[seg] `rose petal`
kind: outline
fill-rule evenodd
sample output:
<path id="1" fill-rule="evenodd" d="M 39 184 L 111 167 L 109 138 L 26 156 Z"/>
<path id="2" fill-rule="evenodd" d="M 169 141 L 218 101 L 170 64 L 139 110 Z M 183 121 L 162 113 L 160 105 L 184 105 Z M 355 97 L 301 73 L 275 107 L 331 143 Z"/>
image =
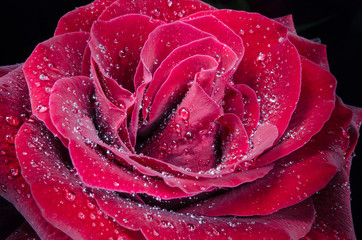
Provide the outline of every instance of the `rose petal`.
<path id="1" fill-rule="evenodd" d="M 155 96 L 149 97 L 150 91 L 147 91 L 145 97 L 153 98 L 153 103 L 147 111 L 149 112 L 149 118 L 147 122 L 139 132 L 139 136 L 150 134 L 150 129 L 153 129 L 160 124 L 163 119 L 180 103 L 188 90 L 190 84 L 194 81 L 198 83 L 202 87 L 204 87 L 208 90 L 212 90 L 208 88 L 213 84 L 215 74 L 218 64 L 214 58 L 206 55 L 194 55 L 182 61 L 174 68 L 172 70 L 167 78 L 160 87 Z"/>
<path id="2" fill-rule="evenodd" d="M 195 172 L 203 170 L 208 170 L 216 165 L 217 156 L 213 147 L 217 129 L 214 120 L 221 114 L 221 110 L 216 104 L 202 89 L 197 83 L 194 83 L 174 114 L 166 124 L 159 132 L 155 134 L 148 140 L 140 144 L 140 151 L 145 155 L 157 158 L 180 167 L 187 168 Z"/>
<path id="3" fill-rule="evenodd" d="M 230 217 L 220 218 L 214 218 L 202 216 L 189 215 L 161 210 L 144 205 L 143 206 L 137 205 L 130 201 L 123 199 L 112 194 L 105 195 L 96 191 L 96 196 L 97 202 L 106 213 L 114 217 L 119 224 L 133 230 L 140 230 L 149 240 L 158 239 L 169 239 L 170 235 L 177 236 L 181 236 L 186 239 L 259 239 L 263 238 L 272 239 L 298 239 L 304 236 L 309 230 L 313 222 L 315 213 L 312 202 L 308 200 L 289 208 L 280 211 L 272 215 L 259 217 L 239 218 Z"/>
<path id="4" fill-rule="evenodd" d="M 0 66 L 0 77 L 1 77 L 16 69 L 17 68 L 23 64 L 13 64 L 15 65 Z"/>
<path id="5" fill-rule="evenodd" d="M 39 44 L 24 64 L 23 70 L 29 87 L 30 97 L 33 114 L 45 123 L 48 128 L 58 136 L 58 133 L 50 118 L 49 109 L 49 94 L 52 86 L 60 78 L 73 76 L 81 74 L 81 66 L 83 55 L 87 42 L 89 34 L 87 33 L 70 33 L 58 36 L 57 36 Z M 66 140 L 59 135 L 59 136 L 66 145 Z"/>
<path id="6" fill-rule="evenodd" d="M 233 77 L 233 81 L 237 84 L 242 83 L 247 85 L 254 89 L 257 95 L 261 109 L 260 121 L 269 123 L 278 127 L 279 138 L 284 132 L 294 111 L 299 98 L 301 82 L 301 65 L 298 52 L 293 45 L 287 38 L 287 29 L 283 26 L 274 21 L 256 13 L 249 13 L 241 11 L 225 10 L 220 10 L 213 12 L 202 12 L 191 15 L 187 18 L 193 18 L 208 15 L 212 15 L 216 17 L 234 31 L 242 36 L 245 49 L 244 57 Z"/>
<path id="7" fill-rule="evenodd" d="M 320 44 L 316 42 L 309 40 L 292 33 L 288 33 L 288 38 L 293 44 L 297 49 L 300 55 L 305 57 L 318 65 L 322 68 L 327 71 L 329 71 L 329 67 L 326 49 L 326 45 Z"/>
<path id="8" fill-rule="evenodd" d="M 185 0 L 175 3 L 174 4 L 172 0 L 164 1 L 161 0 L 147 1 L 118 0 L 105 10 L 99 18 L 101 20 L 109 20 L 122 15 L 134 13 L 139 14 L 146 15 L 152 17 L 152 18 L 161 20 L 165 22 L 172 22 L 196 12 L 208 10 L 213 10 L 213 7 L 201 1 L 197 0 Z"/>
<path id="9" fill-rule="evenodd" d="M 232 50 L 232 49 L 224 45 L 214 38 L 209 37 L 198 40 L 196 40 L 190 43 L 177 48 L 162 62 L 155 72 L 152 81 L 151 81 L 144 98 L 144 102 L 143 115 L 146 119 L 147 114 L 146 109 L 152 104 L 153 98 L 166 80 L 170 73 L 179 63 L 185 59 L 195 55 L 207 55 L 213 57 L 219 63 L 217 71 L 216 78 L 212 81 L 216 82 L 223 83 L 220 85 L 226 85 L 228 78 L 224 75 L 230 74 L 237 60 L 237 56 Z M 205 88 L 205 91 L 211 95 L 217 90 L 215 89 Z M 220 92 L 223 92 L 223 89 L 219 89 Z M 139 133 L 142 134 L 142 128 Z M 222 74 L 221 71 L 225 71 Z"/>
<path id="10" fill-rule="evenodd" d="M 107 7 L 112 4 L 116 0 L 96 0 L 91 3 L 87 5 L 83 6 L 71 11 L 66 14 L 59 20 L 58 25 L 55 31 L 55 36 L 60 35 L 65 33 L 82 31 L 89 32 L 94 22 Z"/>
<path id="11" fill-rule="evenodd" d="M 248 86 L 244 84 L 237 84 L 233 86 L 242 94 L 242 95 L 244 107 L 244 116 L 242 120 L 244 126 L 246 131 L 249 136 L 254 131 L 257 126 L 259 122 L 260 116 L 260 109 L 258 101 L 257 96 L 254 90 Z"/>
<path id="12" fill-rule="evenodd" d="M 16 69 L 0 79 L 0 131 L 0 137 L 2 140 L 0 143 L 0 195 L 12 203 L 23 216 L 32 226 L 40 237 L 47 239 L 52 239 L 56 238 L 69 239 L 65 234 L 52 226 L 42 217 L 39 209 L 33 199 L 29 186 L 22 176 L 22 172 L 17 159 L 14 146 L 15 136 L 24 121 L 35 121 L 32 119 L 28 119 L 30 104 L 28 91 L 21 65 Z"/>
<path id="13" fill-rule="evenodd" d="M 92 57 L 95 61 L 100 69 L 104 72 L 103 74 L 117 82 L 120 86 L 134 93 L 134 86 L 133 79 L 139 60 L 141 50 L 149 34 L 158 26 L 163 23 L 159 21 L 150 21 L 149 17 L 141 15 L 132 14 L 133 15 L 122 16 L 107 22 L 99 21 L 94 23 L 90 34 L 91 38 L 89 42 Z M 108 85 L 107 82 L 102 84 Z"/>
<path id="14" fill-rule="evenodd" d="M 346 169 L 341 169 L 324 189 L 317 193 L 313 197 L 313 203 L 315 204 L 316 212 L 316 218 L 311 230 L 303 240 L 312 239 L 348 239 L 355 240 L 356 238 L 353 226 L 351 211 L 350 195 L 349 174 Z"/>
<path id="15" fill-rule="evenodd" d="M 283 25 L 288 28 L 288 32 L 289 31 L 292 33 L 296 34 L 296 30 L 294 24 L 293 18 L 291 14 L 290 15 L 282 16 L 283 17 L 274 18 L 273 20 L 278 22 L 282 24 Z"/>
<path id="16" fill-rule="evenodd" d="M 351 120 L 351 111 L 344 107 L 337 101 L 336 107 L 331 118 L 320 132 L 307 144 L 298 150 L 278 161 L 273 170 L 266 176 L 251 183 L 243 185 L 228 192 L 212 198 L 192 207 L 182 210 L 182 212 L 212 216 L 218 216 L 231 215 L 242 216 L 270 214 L 280 209 L 297 203 L 307 198 L 327 185 L 335 174 L 344 164 L 344 156 L 346 152 L 349 141 L 343 133 L 343 129 L 346 129 Z M 237 204 L 241 199 L 243 200 L 243 204 Z"/>
<path id="17" fill-rule="evenodd" d="M 320 131 L 326 121 L 329 119 L 334 107 L 335 101 L 335 94 L 336 80 L 330 73 L 324 70 L 304 57 L 301 57 L 302 63 L 302 86 L 300 98 L 296 109 L 292 116 L 291 120 L 288 127 L 279 144 L 276 145 L 270 150 L 261 156 L 256 162 L 256 166 L 260 166 L 274 161 L 301 147 L 311 139 L 311 137 Z"/>
<path id="18" fill-rule="evenodd" d="M 69 160 L 65 150 L 62 145 L 41 123 L 24 124 L 20 129 L 16 139 L 16 147 L 24 178 L 26 179 L 30 186 L 32 194 L 44 217 L 55 226 L 60 229 L 73 238 L 101 239 L 106 236 L 113 237 L 132 237 L 137 236 L 137 232 L 130 231 L 119 226 L 101 212 L 87 190 L 75 176 L 74 171 L 67 168 Z M 41 181 L 38 180 L 41 176 Z"/>

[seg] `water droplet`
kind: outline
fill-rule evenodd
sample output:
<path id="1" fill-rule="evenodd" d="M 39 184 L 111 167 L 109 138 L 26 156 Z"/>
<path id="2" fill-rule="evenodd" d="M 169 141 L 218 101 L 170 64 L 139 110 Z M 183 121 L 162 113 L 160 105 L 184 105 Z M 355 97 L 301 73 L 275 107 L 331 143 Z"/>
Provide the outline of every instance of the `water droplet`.
<path id="1" fill-rule="evenodd" d="M 95 214 L 91 213 L 90 214 L 90 219 L 92 220 L 96 220 L 96 218 Z"/>
<path id="2" fill-rule="evenodd" d="M 3 183 L 0 187 L 3 192 L 7 192 L 7 188 Z"/>
<path id="3" fill-rule="evenodd" d="M 40 74 L 39 77 L 39 79 L 43 81 L 47 81 L 51 79 L 46 75 L 44 74 Z"/>
<path id="4" fill-rule="evenodd" d="M 190 223 L 186 225 L 186 229 L 189 231 L 193 231 L 197 228 L 192 224 Z"/>
<path id="5" fill-rule="evenodd" d="M 11 168 L 10 171 L 11 176 L 15 177 L 19 175 L 19 169 L 15 168 Z"/>
<path id="6" fill-rule="evenodd" d="M 89 200 L 87 200 L 87 207 L 90 209 L 94 209 L 95 207 L 95 203 L 94 205 L 93 201 Z"/>
<path id="7" fill-rule="evenodd" d="M 158 18 L 159 18 L 161 13 L 160 12 L 158 9 L 154 9 L 153 11 L 152 9 L 152 13 L 153 17 L 157 19 Z"/>
<path id="8" fill-rule="evenodd" d="M 284 39 L 284 37 L 279 37 L 278 42 L 281 43 Z"/>
<path id="9" fill-rule="evenodd" d="M 173 3 L 171 0 L 168 0 L 167 2 L 167 6 L 170 7 L 172 7 Z"/>
<path id="10" fill-rule="evenodd" d="M 259 62 L 263 62 L 265 59 L 265 54 L 264 54 L 261 52 L 260 52 L 257 58 L 258 63 Z"/>
<path id="11" fill-rule="evenodd" d="M 83 212 L 79 212 L 78 214 L 78 218 L 82 220 L 86 219 L 85 218 L 85 214 Z"/>
<path id="12" fill-rule="evenodd" d="M 181 108 L 179 111 L 179 114 L 181 118 L 185 121 L 186 121 L 188 120 L 190 115 L 189 111 L 185 108 Z"/>
<path id="13" fill-rule="evenodd" d="M 38 105 L 36 109 L 38 112 L 43 113 L 48 111 L 49 110 L 48 107 L 42 105 Z"/>
<path id="14" fill-rule="evenodd" d="M 15 138 L 15 136 L 10 134 L 9 134 L 5 136 L 5 141 L 10 144 L 14 144 Z"/>
<path id="15" fill-rule="evenodd" d="M 117 186 L 121 185 L 117 182 L 115 182 L 113 183 L 115 187 L 119 187 Z"/>
<path id="16" fill-rule="evenodd" d="M 76 197 L 74 193 L 68 190 L 65 190 L 65 196 L 66 200 L 67 200 L 71 202 L 73 202 L 74 201 Z"/>
<path id="17" fill-rule="evenodd" d="M 18 118 L 12 115 L 9 115 L 5 117 L 5 119 L 7 123 L 8 124 L 12 126 L 18 126 L 20 123 L 18 119 L 16 119 Z"/>
<path id="18" fill-rule="evenodd" d="M 0 151 L 0 155 L 5 156 L 7 154 L 6 151 L 2 150 Z"/>
<path id="19" fill-rule="evenodd" d="M 125 58 L 126 56 L 126 52 L 124 50 L 120 50 L 119 52 L 119 56 L 122 58 Z"/>

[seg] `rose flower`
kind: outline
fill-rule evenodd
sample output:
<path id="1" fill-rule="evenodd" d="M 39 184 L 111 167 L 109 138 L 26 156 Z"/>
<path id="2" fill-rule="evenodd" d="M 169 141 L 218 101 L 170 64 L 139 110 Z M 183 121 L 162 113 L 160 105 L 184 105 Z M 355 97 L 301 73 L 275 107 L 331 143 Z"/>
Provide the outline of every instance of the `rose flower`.
<path id="1" fill-rule="evenodd" d="M 26 220 L 12 237 L 33 236 L 42 239 L 325 239 L 355 239 L 350 208 L 349 171 L 362 117 L 361 110 L 344 104 L 335 94 L 336 80 L 329 71 L 325 46 L 298 36 L 290 15 L 273 20 L 256 13 L 216 9 L 198 0 L 143 0 L 97 0 L 66 14 L 60 20 L 54 36 L 39 44 L 23 65 L 1 67 L 0 89 L 1 117 L 0 195 L 13 204 Z"/>

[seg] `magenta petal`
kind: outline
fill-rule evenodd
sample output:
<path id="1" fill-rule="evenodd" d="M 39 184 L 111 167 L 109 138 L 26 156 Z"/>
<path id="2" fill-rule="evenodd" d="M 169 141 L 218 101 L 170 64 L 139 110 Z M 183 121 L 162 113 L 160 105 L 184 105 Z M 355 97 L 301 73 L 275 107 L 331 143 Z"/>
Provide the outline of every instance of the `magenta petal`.
<path id="1" fill-rule="evenodd" d="M 242 36 L 245 49 L 244 57 L 233 77 L 233 81 L 237 84 L 242 83 L 247 85 L 254 89 L 257 95 L 261 109 L 260 121 L 269 123 L 278 127 L 279 137 L 283 134 L 289 123 L 290 118 L 295 108 L 299 98 L 301 81 L 301 65 L 298 52 L 291 42 L 287 39 L 287 29 L 280 24 L 259 14 L 228 10 L 222 10 L 213 12 L 202 12 L 194 14 L 190 18 L 198 17 L 206 15 L 212 15 L 216 17 L 234 31 Z"/>
<path id="2" fill-rule="evenodd" d="M 60 78 L 73 76 L 81 74 L 81 67 L 84 51 L 87 44 L 88 37 L 88 33 L 69 33 L 52 38 L 38 45 L 25 63 L 23 69 L 29 88 L 32 111 L 34 115 L 44 122 L 49 129 L 57 135 L 57 131 L 50 118 L 49 109 L 49 97 L 50 91 L 54 83 Z M 63 138 L 62 142 L 66 142 Z"/>
<path id="3" fill-rule="evenodd" d="M 231 215 L 247 216 L 252 215 L 269 214 L 283 208 L 297 203 L 312 195 L 317 191 L 325 187 L 335 174 L 344 164 L 344 156 L 346 152 L 349 141 L 342 132 L 348 127 L 351 120 L 351 111 L 344 107 L 338 102 L 331 118 L 326 124 L 319 134 L 313 137 L 309 143 L 298 150 L 279 160 L 272 171 L 268 175 L 249 184 L 243 185 L 224 194 L 209 199 L 198 205 L 185 210 L 187 212 L 204 215 L 216 216 Z M 243 199 L 243 204 L 235 204 L 241 200 L 239 199 Z"/>
<path id="4" fill-rule="evenodd" d="M 293 44 L 297 49 L 300 55 L 305 57 L 318 65 L 322 68 L 327 71 L 329 71 L 329 67 L 326 49 L 326 45 L 321 44 L 304 38 L 299 36 L 295 34 L 289 33 L 288 38 Z"/>
<path id="5" fill-rule="evenodd" d="M 118 0 L 116 0 L 111 6 L 107 8 L 99 18 L 101 20 L 109 20 L 119 16 L 135 13 L 149 16 L 155 19 L 161 20 L 165 22 L 172 22 L 196 12 L 209 10 L 213 10 L 213 7 L 201 1 L 197 0 L 185 0 L 175 3 L 172 1 L 164 1 L 160 0 L 148 1 Z"/>
<path id="6" fill-rule="evenodd" d="M 0 77 L 1 77 L 14 70 L 23 64 L 13 64 L 15 65 L 0 66 Z"/>
<path id="7" fill-rule="evenodd" d="M 215 74 L 218 64 L 214 58 L 206 55 L 194 55 L 182 61 L 174 68 L 173 68 L 168 77 L 161 86 L 156 95 L 152 97 L 154 99 L 149 111 L 149 118 L 145 127 L 139 131 L 141 135 L 145 128 L 151 128 L 162 120 L 162 115 L 169 112 L 182 100 L 186 93 L 190 84 L 195 80 L 201 87 L 205 87 L 208 91 L 209 86 L 212 86 Z M 149 90 L 145 96 L 148 97 Z"/>
<path id="8" fill-rule="evenodd" d="M 260 157 L 257 161 L 256 166 L 260 166 L 269 163 L 286 155 L 302 146 L 310 140 L 312 136 L 319 132 L 325 122 L 329 119 L 335 104 L 335 94 L 336 80 L 330 73 L 324 70 L 304 57 L 301 57 L 302 63 L 302 86 L 300 98 L 296 109 L 292 116 L 290 123 L 280 142 L 269 151 Z"/>
<path id="9" fill-rule="evenodd" d="M 104 196 L 101 192 L 96 192 L 97 202 L 104 211 L 111 216 L 121 225 L 133 230 L 140 230 L 148 240 L 167 239 L 171 236 L 181 236 L 186 239 L 201 239 L 205 240 L 218 239 L 239 239 L 252 240 L 265 238 L 268 239 L 298 239 L 304 236 L 309 230 L 313 222 L 315 213 L 312 201 L 308 200 L 289 208 L 280 211 L 272 215 L 259 217 L 238 218 L 232 217 L 216 218 L 193 215 L 189 215 L 161 210 L 145 206 L 138 205 L 128 200 L 109 194 Z"/>
<path id="10" fill-rule="evenodd" d="M 114 79 L 120 86 L 133 92 L 134 92 L 134 86 L 133 79 L 137 66 L 138 66 L 141 49 L 148 37 L 149 33 L 162 23 L 158 21 L 150 21 L 149 17 L 141 15 L 127 15 L 119 17 L 108 22 L 98 21 L 94 23 L 91 31 L 89 45 L 92 55 L 92 57 L 100 68 L 104 70 L 105 76 Z"/>
<path id="11" fill-rule="evenodd" d="M 24 178 L 26 179 L 30 186 L 32 194 L 44 217 L 55 226 L 63 231 L 71 237 L 76 239 L 83 238 L 101 239 L 106 236 L 118 238 L 118 236 L 129 237 L 135 236 L 137 233 L 124 229 L 113 222 L 112 219 L 106 217 L 99 209 L 88 191 L 76 177 L 73 170 L 69 170 L 66 166 L 68 156 L 64 154 L 64 149 L 59 141 L 52 136 L 50 132 L 39 123 L 33 124 L 24 124 L 20 130 L 16 140 L 16 147 Z M 38 180 L 41 176 L 41 181 Z M 115 231 L 116 228 L 118 235 Z"/>
<path id="12" fill-rule="evenodd" d="M 319 239 L 323 240 L 332 239 L 348 239 L 355 240 L 356 238 L 354 231 L 351 213 L 350 198 L 349 174 L 346 169 L 341 169 L 336 175 L 327 186 L 327 187 L 322 190 L 313 196 L 313 200 L 316 210 L 316 219 L 311 230 L 308 234 L 305 239 Z"/>
<path id="13" fill-rule="evenodd" d="M 217 119 L 217 121 L 222 127 L 221 129 L 222 135 L 221 135 L 222 159 L 224 165 L 226 164 L 238 162 L 247 151 L 249 147 L 249 138 L 242 123 L 240 119 L 237 115 L 230 113 L 226 113 Z"/>
<path id="14" fill-rule="evenodd" d="M 55 35 L 60 35 L 65 33 L 82 31 L 89 32 L 93 23 L 108 6 L 112 4 L 116 0 L 95 0 L 95 1 L 87 5 L 78 8 L 74 10 L 67 13 L 59 20 L 58 25 L 55 31 Z"/>
<path id="15" fill-rule="evenodd" d="M 60 238 L 67 239 L 67 235 L 55 228 L 42 217 L 38 207 L 35 203 L 27 183 L 22 176 L 22 172 L 17 159 L 14 146 L 15 136 L 24 121 L 35 121 L 32 119 L 28 119 L 30 105 L 29 101 L 28 90 L 26 84 L 24 75 L 22 71 L 22 65 L 12 72 L 4 76 L 0 80 L 0 101 L 1 105 L 0 114 L 0 137 L 2 140 L 0 143 L 0 195 L 13 204 L 24 217 L 33 227 L 39 236 L 45 239 Z"/>
<path id="16" fill-rule="evenodd" d="M 140 151 L 145 155 L 164 160 L 164 161 L 184 168 L 188 168 L 193 171 L 207 170 L 216 166 L 217 157 L 213 148 L 217 127 L 214 121 L 217 117 L 221 115 L 221 111 L 217 104 L 209 97 L 197 83 L 194 83 L 172 117 L 168 121 L 167 125 L 157 133 L 153 135 L 150 139 L 140 146 Z"/>
<path id="17" fill-rule="evenodd" d="M 240 62 L 244 54 L 244 48 L 242 38 L 233 31 L 230 28 L 215 17 L 211 15 L 207 15 L 209 16 L 204 16 L 196 18 L 189 20 L 185 20 L 185 22 L 198 28 L 201 30 L 211 34 L 217 38 L 221 42 L 228 46 L 234 51 L 238 58 L 236 65 Z"/>
<path id="18" fill-rule="evenodd" d="M 289 31 L 295 34 L 296 34 L 296 30 L 294 24 L 293 18 L 291 14 L 289 15 L 288 15 L 280 17 L 273 19 L 274 20 L 280 23 L 286 27 L 287 27 Z"/>
<path id="19" fill-rule="evenodd" d="M 230 74 L 237 60 L 237 56 L 232 50 L 232 49 L 218 41 L 218 40 L 212 37 L 207 37 L 202 39 L 194 41 L 190 43 L 177 48 L 162 62 L 155 72 L 152 80 L 149 86 L 145 95 L 144 106 L 143 115 L 147 116 L 146 110 L 151 104 L 155 95 L 162 85 L 166 80 L 170 73 L 179 63 L 185 59 L 195 55 L 207 55 L 213 57 L 219 64 L 217 70 L 216 77 L 213 81 L 216 83 L 217 79 L 227 80 L 227 78 L 224 78 L 226 73 Z M 206 84 L 199 83 L 210 96 L 214 91 L 210 87 L 206 87 Z M 210 75 L 204 77 L 213 77 L 211 73 Z M 219 92 L 224 92 L 220 90 Z M 224 73 L 220 72 L 224 71 Z M 220 82 L 221 80 L 217 81 Z"/>

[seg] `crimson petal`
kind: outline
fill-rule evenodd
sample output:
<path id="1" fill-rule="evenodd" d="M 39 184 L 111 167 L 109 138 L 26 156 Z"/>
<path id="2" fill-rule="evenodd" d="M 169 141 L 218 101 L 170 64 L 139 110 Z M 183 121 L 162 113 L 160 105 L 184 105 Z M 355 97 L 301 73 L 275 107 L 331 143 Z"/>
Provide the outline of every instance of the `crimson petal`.
<path id="1" fill-rule="evenodd" d="M 23 64 L 13 64 L 15 65 L 0 66 L 0 77 L 1 77 L 14 70 Z"/>
<path id="2" fill-rule="evenodd" d="M 266 238 L 269 239 L 298 239 L 304 236 L 309 230 L 313 222 L 315 213 L 313 204 L 309 199 L 303 202 L 294 206 L 282 210 L 272 215 L 259 217 L 237 218 L 233 217 L 215 218 L 202 216 L 182 214 L 158 209 L 147 206 L 140 206 L 128 200 L 118 197 L 113 194 L 109 194 L 105 195 L 100 192 L 96 192 L 95 196 L 100 207 L 108 214 L 113 217 L 121 225 L 132 230 L 140 230 L 149 240 L 164 239 L 168 239 L 172 236 L 181 236 L 186 239 L 201 239 L 205 240 L 218 239 L 241 239 L 250 240 Z"/>
<path id="3" fill-rule="evenodd" d="M 142 145 L 140 150 L 143 154 L 160 159 L 180 167 L 187 168 L 195 172 L 209 169 L 216 166 L 217 156 L 213 147 L 216 135 L 217 127 L 214 121 L 217 117 L 221 115 L 221 110 L 218 106 L 197 83 L 194 83 L 172 117 L 168 121 L 167 125 L 154 135 Z"/>
<path id="4" fill-rule="evenodd" d="M 105 216 L 99 209 L 88 191 L 76 177 L 73 170 L 67 168 L 68 157 L 61 143 L 44 127 L 42 123 L 37 122 L 24 124 L 19 131 L 16 140 L 16 148 L 23 175 L 30 186 L 32 194 L 44 217 L 55 226 L 60 229 L 73 238 L 80 239 L 101 239 L 106 236 L 113 237 L 127 237 L 137 239 L 138 233 L 123 228 L 113 222 L 111 218 Z M 38 180 L 41 176 L 41 181 Z"/>
<path id="5" fill-rule="evenodd" d="M 243 185 L 224 194 L 206 200 L 198 205 L 184 209 L 183 212 L 195 213 L 203 215 L 216 216 L 231 215 L 242 216 L 270 214 L 280 209 L 297 203 L 307 198 L 327 185 L 336 173 L 344 164 L 344 159 L 349 141 L 343 133 L 351 121 L 352 116 L 351 111 L 342 106 L 341 102 L 337 101 L 335 109 L 331 118 L 326 124 L 319 134 L 313 137 L 310 142 L 303 147 L 289 155 L 279 160 L 272 171 L 266 176 L 251 183 Z M 243 199 L 243 203 L 239 205 L 240 199 Z"/>
<path id="6" fill-rule="evenodd" d="M 165 22 L 172 22 L 196 12 L 209 10 L 213 10 L 213 7 L 201 1 L 197 0 L 185 0 L 175 3 L 171 0 L 167 1 L 158 0 L 150 1 L 144 1 L 122 0 L 117 0 L 109 7 L 105 10 L 99 18 L 99 20 L 109 20 L 122 15 L 134 13 L 139 14 L 146 15 L 151 17 L 155 19 L 159 19 Z"/>
<path id="7" fill-rule="evenodd" d="M 83 6 L 71 11 L 66 14 L 59 20 L 58 25 L 55 31 L 55 35 L 60 35 L 65 33 L 82 31 L 89 32 L 94 22 L 107 7 L 112 4 L 116 0 L 96 0 L 91 3 L 87 5 Z"/>
<path id="8" fill-rule="evenodd" d="M 163 23 L 159 21 L 150 21 L 147 16 L 133 14 L 119 17 L 108 22 L 98 21 L 94 23 L 90 34 L 91 38 L 89 42 L 89 46 L 92 54 L 91 55 L 101 70 L 104 70 L 105 75 L 118 83 L 122 87 L 134 93 L 134 86 L 133 79 L 139 60 L 141 49 L 147 39 L 148 35 L 158 26 Z"/>
<path id="9" fill-rule="evenodd" d="M 245 49 L 244 57 L 233 77 L 233 81 L 238 84 L 242 83 L 247 85 L 254 89 L 257 95 L 261 109 L 260 121 L 269 123 L 278 127 L 279 138 L 284 132 L 289 123 L 290 118 L 297 104 L 299 98 L 301 83 L 301 65 L 298 52 L 292 43 L 288 40 L 286 28 L 280 24 L 257 13 L 249 13 L 241 11 L 225 10 L 210 12 L 199 12 L 188 17 L 192 18 L 208 15 L 213 15 L 225 24 L 231 29 L 242 36 Z"/>
<path id="10" fill-rule="evenodd" d="M 43 121 L 49 129 L 57 135 L 59 135 L 50 118 L 49 109 L 49 97 L 50 91 L 54 83 L 59 79 L 65 77 L 70 77 L 76 75 L 80 75 L 83 56 L 89 35 L 88 33 L 69 33 L 54 37 L 38 45 L 25 63 L 23 69 L 29 89 L 33 114 L 39 119 Z M 65 143 L 67 141 L 60 136 L 61 140 Z"/>
<path id="11" fill-rule="evenodd" d="M 330 73 L 324 70 L 304 57 L 301 57 L 302 63 L 302 86 L 300 99 L 296 109 L 293 114 L 289 125 L 279 144 L 275 145 L 272 149 L 261 156 L 257 161 L 256 166 L 260 166 L 269 163 L 286 155 L 302 146 L 310 140 L 312 136 L 319 132 L 325 122 L 329 119 L 335 104 L 335 96 L 336 80 Z"/>
<path id="12" fill-rule="evenodd" d="M 69 239 L 64 233 L 55 228 L 42 217 L 39 209 L 33 199 L 29 186 L 22 176 L 22 172 L 17 159 L 14 145 L 15 135 L 24 121 L 33 121 L 33 119 L 28 119 L 30 104 L 27 87 L 24 75 L 22 71 L 22 65 L 0 79 L 0 101 L 1 105 L 0 114 L 0 138 L 2 139 L 0 147 L 0 188 L 1 186 L 0 195 L 13 204 L 24 217 L 33 227 L 39 236 L 45 239 L 52 239 L 56 238 Z"/>

